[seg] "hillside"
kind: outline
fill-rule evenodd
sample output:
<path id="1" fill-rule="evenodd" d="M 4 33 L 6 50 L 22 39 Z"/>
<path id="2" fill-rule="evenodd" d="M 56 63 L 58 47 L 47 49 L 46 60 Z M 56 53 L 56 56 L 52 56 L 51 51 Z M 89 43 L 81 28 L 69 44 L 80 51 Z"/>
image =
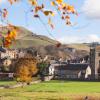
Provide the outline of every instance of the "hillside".
<path id="1" fill-rule="evenodd" d="M 33 33 L 30 31 L 22 27 L 21 28 L 20 26 L 19 31 L 16 41 L 13 43 L 12 48 L 24 48 L 33 47 L 37 47 L 41 45 L 44 46 L 52 44 L 53 44 L 57 41 L 55 41 L 45 36 L 39 35 L 35 35 L 37 34 Z"/>
<path id="2" fill-rule="evenodd" d="M 50 45 L 54 44 L 52 45 L 56 44 L 56 41 L 47 37 L 42 35 L 38 35 L 34 33 L 33 33 L 30 31 L 22 27 L 20 27 L 19 30 L 18 36 L 16 40 L 15 45 L 14 43 L 12 47 L 14 48 L 18 48 L 22 47 L 20 48 L 24 47 L 22 48 L 32 47 L 37 46 L 35 47 L 40 46 L 45 46 Z M 69 47 L 74 48 L 78 50 L 84 50 L 89 51 L 89 46 L 86 44 L 81 44 L 83 43 L 79 44 L 69 44 L 65 46 Z"/>
<path id="3" fill-rule="evenodd" d="M 22 27 L 17 27 L 19 28 L 18 35 L 16 40 L 11 47 L 14 48 L 25 48 L 32 47 L 36 46 L 34 47 L 42 46 L 53 45 L 57 43 L 56 41 L 45 36 L 41 35 L 37 35 L 37 34 L 30 31 Z M 65 45 L 65 47 L 69 47 L 74 48 L 78 50 L 84 50 L 89 51 L 89 46 L 86 44 L 69 44 Z M 2 32 L 5 33 L 7 32 L 7 28 L 5 27 L 1 28 L 0 27 L 0 31 L 4 31 Z"/>
<path id="4" fill-rule="evenodd" d="M 37 35 L 37 34 L 30 31 L 22 27 L 18 27 L 19 31 L 18 29 L 16 40 L 16 41 L 13 42 L 11 46 L 11 48 L 24 48 L 33 47 L 37 47 L 41 45 L 44 46 L 54 44 L 57 42 L 55 41 L 54 40 L 42 35 Z M 6 26 L 4 27 L 0 27 L 0 32 L 2 32 L 2 34 L 6 34 L 8 30 Z M 0 42 L 1 44 L 1 40 Z"/>
<path id="5" fill-rule="evenodd" d="M 56 57 L 54 58 L 59 58 L 60 57 L 66 59 L 74 59 L 74 57 L 80 57 L 78 58 L 84 57 L 90 54 L 89 53 L 89 52 L 85 50 L 81 50 L 75 49 L 75 52 L 74 50 L 70 50 L 67 48 L 70 48 L 66 45 L 62 45 L 62 46 L 58 48 L 53 45 L 49 45 L 45 46 L 39 46 L 37 51 L 38 51 L 40 55 L 44 56 L 45 55 L 50 55 Z"/>
<path id="6" fill-rule="evenodd" d="M 70 58 L 74 58 L 76 56 L 81 57 L 85 56 L 89 54 L 89 46 L 88 46 L 85 44 L 72 44 L 62 45 L 62 46 L 58 48 L 55 46 L 57 42 L 57 41 L 54 40 L 42 35 L 37 35 L 34 33 L 33 33 L 30 31 L 22 27 L 19 27 L 18 35 L 16 39 L 16 41 L 14 41 L 11 47 L 12 48 L 29 48 L 29 47 L 33 48 L 37 51 L 38 51 L 41 56 L 49 55 L 52 56 L 59 58 L 59 57 L 68 58 L 68 59 Z M 72 51 L 66 50 L 68 48 L 74 48 L 77 50 L 73 53 Z M 6 26 L 3 31 L 7 32 L 5 31 L 7 31 Z"/>
<path id="7" fill-rule="evenodd" d="M 89 52 L 90 48 L 89 45 L 80 43 L 78 44 L 79 43 L 75 44 L 68 44 L 68 47 L 70 47 L 74 48 L 78 50 L 85 50 Z"/>

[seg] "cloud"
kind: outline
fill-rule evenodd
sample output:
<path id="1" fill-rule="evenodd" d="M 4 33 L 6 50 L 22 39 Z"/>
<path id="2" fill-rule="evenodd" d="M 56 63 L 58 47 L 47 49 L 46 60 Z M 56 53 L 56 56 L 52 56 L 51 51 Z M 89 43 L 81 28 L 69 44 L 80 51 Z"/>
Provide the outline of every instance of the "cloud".
<path id="1" fill-rule="evenodd" d="M 86 16 L 90 19 L 90 18 L 95 19 L 100 19 L 100 0 L 84 0 L 84 3 L 82 7 L 82 10 Z"/>
<path id="2" fill-rule="evenodd" d="M 86 36 L 74 36 L 62 37 L 57 40 L 61 41 L 63 43 L 83 43 L 96 42 L 100 42 L 100 37 L 98 35 L 94 34 L 90 34 Z"/>

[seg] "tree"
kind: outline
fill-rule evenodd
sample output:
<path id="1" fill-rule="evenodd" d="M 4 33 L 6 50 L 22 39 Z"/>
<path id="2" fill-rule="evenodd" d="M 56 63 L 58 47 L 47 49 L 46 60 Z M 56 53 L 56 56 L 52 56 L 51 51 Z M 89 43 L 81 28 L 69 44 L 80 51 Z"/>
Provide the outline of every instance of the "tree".
<path id="1" fill-rule="evenodd" d="M 48 71 L 49 63 L 43 61 L 43 62 L 38 63 L 38 69 L 39 69 L 38 73 L 40 76 L 42 81 L 44 81 L 44 76 L 47 75 L 48 75 Z"/>
<path id="2" fill-rule="evenodd" d="M 3 64 L 2 62 L 2 67 L 1 68 L 2 72 L 12 72 L 10 71 L 11 67 L 11 63 L 12 63 L 10 59 L 7 58 L 2 60 Z"/>
<path id="3" fill-rule="evenodd" d="M 15 71 L 16 75 L 15 75 L 17 79 L 17 81 L 24 82 L 30 83 L 28 82 L 32 81 L 32 76 L 36 74 L 38 71 L 37 67 L 37 63 L 35 59 L 36 58 L 20 58 L 15 65 Z"/>

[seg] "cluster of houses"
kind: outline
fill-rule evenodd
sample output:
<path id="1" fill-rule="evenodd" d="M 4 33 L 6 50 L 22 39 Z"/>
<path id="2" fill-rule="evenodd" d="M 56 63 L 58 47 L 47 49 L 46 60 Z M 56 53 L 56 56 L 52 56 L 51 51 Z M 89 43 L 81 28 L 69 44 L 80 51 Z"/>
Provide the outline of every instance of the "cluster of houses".
<path id="1" fill-rule="evenodd" d="M 2 67 L 4 67 L 5 65 L 5 67 L 9 66 L 13 63 L 15 63 L 13 62 L 17 60 L 16 59 L 20 58 L 24 58 L 26 53 L 27 53 L 26 50 L 18 49 L 7 49 L 0 47 L 0 79 L 7 78 L 8 79 L 9 77 L 9 79 L 13 78 L 14 73 L 12 72 L 7 71 L 6 73 L 6 71 L 2 71 Z"/>
<path id="2" fill-rule="evenodd" d="M 49 68 L 49 74 L 54 76 L 55 79 L 73 79 L 78 80 L 76 79 L 81 80 L 99 80 L 100 78 L 100 45 L 94 45 L 90 47 L 90 53 L 88 61 L 85 61 L 83 57 L 83 59 L 82 62 L 78 62 L 77 64 L 77 62 L 73 62 L 59 63 L 52 63 Z"/>
<path id="3" fill-rule="evenodd" d="M 48 68 L 48 75 L 53 77 L 55 79 L 73 79 L 78 80 L 76 79 L 80 80 L 78 79 L 83 80 L 95 80 L 95 79 L 99 80 L 100 78 L 100 45 L 98 45 L 90 47 L 90 54 L 87 60 L 85 58 L 81 58 L 79 63 L 78 61 L 77 63 L 77 61 L 78 60 L 74 59 L 71 61 L 65 60 L 67 61 L 62 62 L 64 61 L 61 61 L 61 58 L 59 61 L 51 60 L 50 62 L 50 66 Z M 25 57 L 26 51 L 27 50 L 19 49 L 21 50 L 13 49 L 8 49 L 4 52 L 0 52 L 0 67 L 2 63 L 1 64 L 2 60 L 4 60 L 3 63 L 4 65 L 8 65 L 11 64 L 11 59 L 15 59 Z M 9 77 L 13 76 L 13 74 L 11 73 L 9 73 Z M 48 58 L 47 55 L 44 59 L 45 60 L 49 59 Z M 0 77 L 2 73 L 3 72 L 0 72 Z M 3 58 L 7 58 L 6 60 Z M 37 56 L 39 56 L 38 54 Z"/>
<path id="4" fill-rule="evenodd" d="M 0 52 L 0 59 L 7 58 L 14 59 L 21 58 L 25 56 L 26 52 L 25 50 L 21 50 L 20 48 L 20 50 L 16 49 L 6 49 L 6 51 L 4 52 Z"/>

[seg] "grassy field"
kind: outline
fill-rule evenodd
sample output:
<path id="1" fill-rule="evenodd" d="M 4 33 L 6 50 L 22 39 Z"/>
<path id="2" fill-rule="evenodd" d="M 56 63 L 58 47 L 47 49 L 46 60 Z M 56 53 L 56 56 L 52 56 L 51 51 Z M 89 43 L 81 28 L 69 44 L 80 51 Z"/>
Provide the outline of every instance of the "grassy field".
<path id="1" fill-rule="evenodd" d="M 8 89 L 4 89 L 0 90 L 0 100 L 85 100 L 83 99 L 87 96 L 92 99 L 88 99 L 90 100 L 100 100 L 100 82 L 83 82 L 67 81 L 49 81 L 51 82 L 46 82 L 35 84 L 28 86 L 22 87 L 24 88 Z M 8 84 L 4 82 L 0 82 L 0 84 Z M 11 81 L 10 84 L 12 84 Z"/>
<path id="2" fill-rule="evenodd" d="M 16 81 L 0 81 L 0 86 L 2 85 L 6 86 L 4 85 L 13 85 L 17 83 Z"/>

